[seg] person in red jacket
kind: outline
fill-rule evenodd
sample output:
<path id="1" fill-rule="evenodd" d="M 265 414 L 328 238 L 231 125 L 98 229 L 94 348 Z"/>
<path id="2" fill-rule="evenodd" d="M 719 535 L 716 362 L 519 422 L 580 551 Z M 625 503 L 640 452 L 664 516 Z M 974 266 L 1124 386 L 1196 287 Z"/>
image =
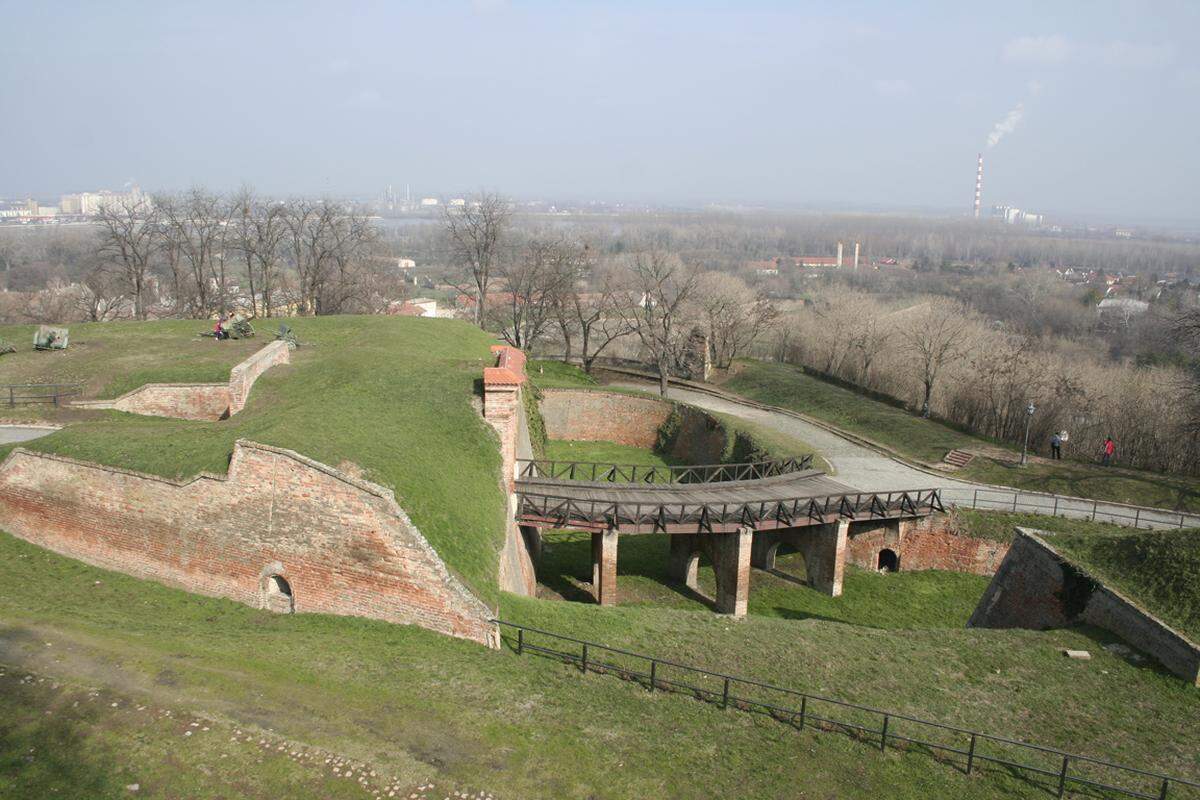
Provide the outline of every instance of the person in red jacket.
<path id="1" fill-rule="evenodd" d="M 1102 450 L 1102 465 L 1107 466 L 1110 464 L 1115 452 L 1115 444 L 1111 437 L 1106 437 Z"/>

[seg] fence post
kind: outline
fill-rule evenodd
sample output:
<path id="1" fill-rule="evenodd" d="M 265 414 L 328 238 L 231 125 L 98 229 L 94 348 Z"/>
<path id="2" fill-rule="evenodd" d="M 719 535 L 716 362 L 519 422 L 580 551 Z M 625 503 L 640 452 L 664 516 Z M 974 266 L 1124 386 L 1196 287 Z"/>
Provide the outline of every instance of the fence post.
<path id="1" fill-rule="evenodd" d="M 1169 779 L 1164 778 L 1161 785 L 1161 789 L 1159 795 L 1159 800 L 1166 800 L 1168 796 L 1169 784 Z"/>
<path id="2" fill-rule="evenodd" d="M 889 714 L 883 714 L 883 724 L 881 734 L 881 738 L 880 747 L 881 751 L 885 751 L 886 747 L 887 733 L 889 725 Z"/>
<path id="3" fill-rule="evenodd" d="M 1065 791 L 1066 778 L 1069 764 L 1069 756 L 1064 755 L 1060 771 L 1057 795 L 1060 798 L 1064 797 Z"/>
<path id="4" fill-rule="evenodd" d="M 1018 493 L 1014 491 L 1013 496 L 1013 513 L 1016 513 L 1017 509 L 1018 497 Z"/>
<path id="5" fill-rule="evenodd" d="M 650 691 L 653 692 L 656 687 L 656 683 L 657 661 L 652 659 L 650 666 Z"/>
<path id="6" fill-rule="evenodd" d="M 807 695 L 802 696 L 802 701 L 800 715 L 800 730 L 804 729 L 806 721 L 806 715 Z"/>
<path id="7" fill-rule="evenodd" d="M 518 632 L 517 655 L 523 655 L 523 637 L 524 629 L 519 628 Z"/>
<path id="8" fill-rule="evenodd" d="M 1182 528 L 1184 527 L 1184 523 L 1185 515 L 1181 513 L 1179 527 Z"/>
<path id="9" fill-rule="evenodd" d="M 976 746 L 976 734 L 972 732 L 969 745 L 967 765 L 966 770 L 966 774 L 969 775 L 972 773 L 974 759 Z"/>
<path id="10" fill-rule="evenodd" d="M 1098 505 L 1098 501 L 1094 501 L 1093 506 L 1092 522 L 1096 522 L 1096 517 Z"/>
<path id="11" fill-rule="evenodd" d="M 1054 495 L 1054 502 L 1053 515 L 1057 517 L 1058 515 L 1058 511 L 1059 497 L 1056 495 Z"/>
<path id="12" fill-rule="evenodd" d="M 730 680 L 727 676 L 724 680 L 722 702 L 722 708 L 724 709 L 728 707 L 729 696 L 730 692 Z"/>
<path id="13" fill-rule="evenodd" d="M 972 508 L 978 508 L 978 491 L 977 487 L 974 491 L 973 497 Z"/>
<path id="14" fill-rule="evenodd" d="M 588 661 L 588 645 L 585 643 L 582 648 L 582 659 L 581 661 L 582 671 L 585 675 L 587 673 Z"/>
<path id="15" fill-rule="evenodd" d="M 1140 507 L 1135 510 L 1135 526 L 1134 524 L 1135 529 L 1139 527 L 1140 521 Z"/>

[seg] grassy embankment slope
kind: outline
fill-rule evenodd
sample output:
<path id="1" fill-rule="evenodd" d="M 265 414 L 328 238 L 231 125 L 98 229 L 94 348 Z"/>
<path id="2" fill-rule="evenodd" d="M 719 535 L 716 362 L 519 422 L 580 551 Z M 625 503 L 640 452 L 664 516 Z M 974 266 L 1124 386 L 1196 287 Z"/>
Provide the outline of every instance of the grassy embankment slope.
<path id="1" fill-rule="evenodd" d="M 133 703 L 202 715 L 212 730 L 183 737 L 189 725 L 155 727 L 102 717 L 58 731 L 60 719 L 85 712 L 32 696 L 32 685 L 0 701 L 0 796 L 80 795 L 72 776 L 85 775 L 104 788 L 87 797 L 121 796 L 125 783 L 142 782 L 141 796 L 229 797 L 228 782 L 244 784 L 253 797 L 280 774 L 290 797 L 330 797 L 326 773 L 274 758 L 256 766 L 250 744 L 228 741 L 232 730 L 248 730 L 256 743 L 266 727 L 298 747 L 321 747 L 366 764 L 391 785 L 412 786 L 432 779 L 442 788 L 488 789 L 500 797 L 879 797 L 1042 797 L 1045 789 L 995 772 L 971 777 L 918 751 L 878 753 L 872 743 L 814 731 L 798 732 L 769 719 L 658 693 L 607 676 L 585 675 L 554 660 L 494 651 L 411 627 L 318 615 L 277 616 L 224 600 L 204 598 L 83 565 L 0 534 L 0 662 L 79 684 L 111 687 L 122 710 Z M 1131 664 L 1103 650 L 1088 631 L 884 630 L 821 621 L 749 618 L 736 622 L 702 611 L 638 607 L 607 608 L 504 596 L 505 617 L 746 676 L 1199 777 L 1200 699 L 1194 689 L 1150 666 Z M 65 753 L 74 770 L 61 774 L 35 766 Z M 1064 659 L 1063 647 L 1092 650 L 1090 663 Z"/>
<path id="2" fill-rule="evenodd" d="M 952 449 L 1008 447 L 974 437 L 945 425 L 808 375 L 795 366 L 748 360 L 738 362 L 736 372 L 723 384 L 723 388 L 757 401 L 797 411 L 883 445 L 905 457 L 935 465 Z M 965 469 L 953 473 L 956 477 L 1025 489 L 1133 504 L 1200 512 L 1200 483 L 1199 479 L 1120 468 L 1105 468 L 1087 462 L 1034 460 L 1021 469 L 1014 460 L 1000 460 L 978 455 Z"/>
<path id="3" fill-rule="evenodd" d="M 738 460 L 733 453 L 734 438 L 740 434 L 752 443 L 753 448 L 772 458 L 784 458 L 813 455 L 813 468 L 833 472 L 828 462 L 808 443 L 766 427 L 729 415 L 713 412 L 705 412 L 717 419 L 728 433 L 729 442 L 726 449 L 730 460 Z M 672 463 L 659 453 L 626 447 L 609 442 L 567 442 L 561 441 L 548 443 L 547 458 L 615 463 L 660 465 Z M 528 369 L 535 389 L 556 388 L 589 389 L 653 397 L 657 395 L 623 387 L 603 386 L 579 367 L 560 362 L 535 360 L 530 363 Z"/>
<path id="4" fill-rule="evenodd" d="M 203 470 L 224 474 L 235 440 L 241 438 L 288 448 L 333 466 L 349 461 L 364 469 L 367 478 L 395 490 L 397 499 L 445 561 L 488 603 L 497 601 L 496 552 L 502 540 L 504 505 L 498 481 L 500 461 L 493 433 L 470 404 L 484 365 L 490 364 L 490 336 L 462 322 L 391 317 L 324 317 L 293 321 L 300 339 L 313 345 L 292 352 L 292 364 L 271 369 L 257 381 L 244 410 L 227 421 L 209 422 L 164 419 L 115 412 L 24 406 L 19 416 L 71 423 L 60 432 L 23 444 L 27 448 L 168 476 L 186 477 Z M 229 367 L 271 340 L 271 334 L 249 340 L 220 342 L 195 336 L 203 321 L 73 325 L 70 348 L 66 352 L 21 353 L 0 358 L 0 380 L 86 381 L 90 396 L 111 397 L 147 382 L 227 381 Z M 24 337 L 25 329 L 0 328 L 0 337 L 15 341 Z M 0 447 L 0 459 L 11 448 Z"/>
<path id="5" fill-rule="evenodd" d="M 1056 535 L 1049 539 L 1050 543 L 1114 589 L 1124 593 L 1195 642 L 1200 642 L 1200 530 L 1127 533 L 1102 536 Z"/>

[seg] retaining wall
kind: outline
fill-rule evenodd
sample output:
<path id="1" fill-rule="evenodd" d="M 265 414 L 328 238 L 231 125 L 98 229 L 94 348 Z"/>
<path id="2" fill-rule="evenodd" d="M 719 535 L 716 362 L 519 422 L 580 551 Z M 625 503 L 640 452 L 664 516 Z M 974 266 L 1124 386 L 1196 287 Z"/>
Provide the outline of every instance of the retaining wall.
<path id="1" fill-rule="evenodd" d="M 570 389 L 543 389 L 540 408 L 548 438 L 587 441 L 610 441 L 629 446 L 648 449 L 656 445 L 659 429 L 671 414 L 674 405 L 667 401 L 612 392 Z"/>
<path id="2" fill-rule="evenodd" d="M 230 598 L 257 607 L 268 607 L 272 575 L 282 576 L 290 586 L 295 611 L 353 615 L 409 624 L 495 646 L 497 641 L 489 610 L 455 578 L 386 488 L 353 477 L 291 451 L 242 440 L 236 443 L 227 476 L 203 474 L 183 482 L 16 448 L 0 465 L 0 528 L 33 543 L 87 563 L 205 594 Z"/>
<path id="3" fill-rule="evenodd" d="M 968 622 L 970 627 L 1047 629 L 1085 623 L 1105 629 L 1158 660 L 1167 670 L 1200 687 L 1200 644 L 1194 643 L 1063 555 L 1034 531 L 1018 528 L 1016 537 L 1001 566 Z"/>
<path id="4" fill-rule="evenodd" d="M 228 384 L 179 384 L 157 383 L 146 384 L 111 400 L 88 400 L 71 403 L 76 407 L 99 409 L 112 409 L 138 414 L 194 420 L 218 420 L 239 412 L 244 406 L 252 386 L 259 376 L 272 366 L 290 362 L 290 351 L 286 341 L 273 341 L 242 362 L 232 367 Z"/>
<path id="5" fill-rule="evenodd" d="M 873 570 L 878 567 L 880 552 L 887 548 L 898 555 L 900 571 L 911 571 L 935 569 L 991 576 L 997 571 L 1009 548 L 1007 543 L 961 535 L 956 529 L 952 515 L 932 514 L 925 517 L 913 519 L 851 522 L 847 547 L 847 561 L 860 567 Z"/>

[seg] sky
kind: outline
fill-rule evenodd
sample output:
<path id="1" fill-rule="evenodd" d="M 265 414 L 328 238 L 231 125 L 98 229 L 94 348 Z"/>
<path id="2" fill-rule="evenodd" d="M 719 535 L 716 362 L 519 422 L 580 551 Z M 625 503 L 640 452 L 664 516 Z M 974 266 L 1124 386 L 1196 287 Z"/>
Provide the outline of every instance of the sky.
<path id="1" fill-rule="evenodd" d="M 1003 203 L 1051 213 L 1190 223 L 1200 218 L 1200 134 L 1200 2 L 871 3 L 446 0 L 439 2 L 58 2 L 0 1 L 0 197 L 43 196 L 137 183 L 147 190 L 256 188 L 270 194 L 378 195 L 389 184 L 421 194 L 449 196 L 486 189 L 521 197 L 694 205 L 718 203 L 842 210 L 935 210 L 965 214 L 972 202 L 977 153 L 985 156 L 984 206 Z"/>

